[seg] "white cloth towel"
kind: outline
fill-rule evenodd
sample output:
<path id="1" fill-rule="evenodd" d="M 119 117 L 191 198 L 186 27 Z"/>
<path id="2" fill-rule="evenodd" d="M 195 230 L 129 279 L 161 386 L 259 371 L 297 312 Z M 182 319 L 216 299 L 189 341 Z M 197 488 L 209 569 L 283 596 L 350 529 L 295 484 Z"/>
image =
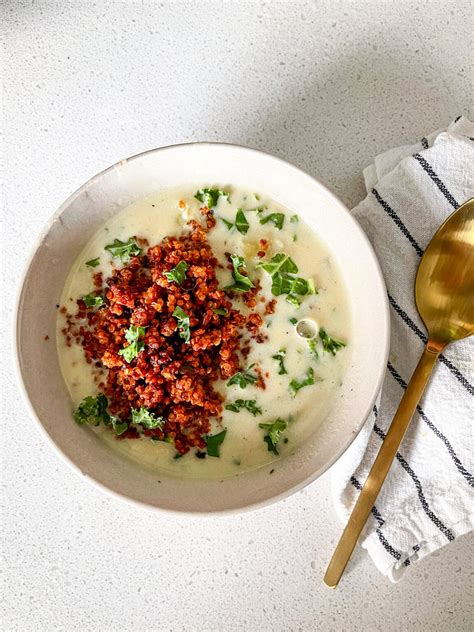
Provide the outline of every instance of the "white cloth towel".
<path id="1" fill-rule="evenodd" d="M 345 524 L 396 410 L 403 392 L 422 353 L 426 332 L 417 312 L 414 301 L 415 274 L 424 250 L 440 224 L 461 204 L 474 196 L 474 124 L 459 116 L 447 129 L 433 133 L 414 145 L 393 149 L 379 156 L 363 173 L 368 195 L 353 211 L 375 248 L 385 277 L 391 309 L 391 346 L 386 375 L 379 400 L 358 437 L 332 470 L 332 494 L 339 516 Z M 379 570 L 395 583 L 413 563 L 473 529 L 474 514 L 472 446 L 474 337 L 449 346 L 443 353 L 402 444 L 360 540 Z M 367 331 L 367 345 L 377 343 Z"/>

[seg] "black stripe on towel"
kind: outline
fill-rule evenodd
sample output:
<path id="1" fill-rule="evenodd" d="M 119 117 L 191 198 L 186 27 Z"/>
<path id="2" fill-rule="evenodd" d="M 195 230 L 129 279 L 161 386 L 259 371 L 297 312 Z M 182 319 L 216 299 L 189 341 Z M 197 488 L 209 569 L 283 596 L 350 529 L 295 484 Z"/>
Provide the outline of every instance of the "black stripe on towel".
<path id="1" fill-rule="evenodd" d="M 407 567 L 408 566 L 411 564 L 410 558 L 408 558 L 403 562 L 403 566 Z M 418 545 L 414 545 L 412 548 L 412 549 L 415 553 L 419 551 L 420 550 L 420 546 Z"/>
<path id="2" fill-rule="evenodd" d="M 396 302 L 394 298 L 388 293 L 389 301 L 394 310 L 414 333 L 426 344 L 427 340 L 427 336 L 417 326 Z M 451 372 L 467 390 L 472 395 L 474 395 L 474 387 L 454 364 L 442 354 L 440 354 L 439 359 Z"/>
<path id="3" fill-rule="evenodd" d="M 401 559 L 401 552 L 397 551 L 387 540 L 382 532 L 380 528 L 384 525 L 385 521 L 380 514 L 375 505 L 374 504 L 371 511 L 373 515 L 379 524 L 379 528 L 376 528 L 376 532 L 380 542 L 387 552 L 398 561 Z M 362 491 L 362 486 L 358 480 L 353 476 L 351 476 L 351 483 L 358 491 Z"/>
<path id="4" fill-rule="evenodd" d="M 420 154 L 417 153 L 412 156 L 421 166 L 438 188 L 447 200 L 453 207 L 455 209 L 457 209 L 459 205 L 453 196 L 431 166 Z"/>
<path id="5" fill-rule="evenodd" d="M 474 477 L 463 465 L 446 436 L 431 422 L 424 412 L 422 408 L 418 405 L 416 410 L 422 419 L 438 438 L 443 442 L 457 469 L 468 482 L 471 487 L 474 487 Z M 392 376 L 405 391 L 407 385 L 403 379 L 390 362 L 388 362 L 387 367 Z"/>
<path id="6" fill-rule="evenodd" d="M 376 531 L 378 538 L 384 548 L 398 561 L 401 559 L 401 552 L 394 549 L 386 539 L 380 528 L 377 528 Z"/>
<path id="7" fill-rule="evenodd" d="M 424 511 L 428 517 L 446 537 L 450 541 L 454 541 L 454 535 L 434 513 L 430 508 L 423 491 L 421 483 L 418 477 L 403 456 L 397 451 L 396 457 L 401 466 L 405 470 L 412 480 L 415 486 L 420 503 Z M 385 434 L 375 421 L 374 423 L 373 430 L 382 441 L 385 439 Z M 375 405 L 373 411 L 376 418 L 378 417 L 378 412 Z"/>
<path id="8" fill-rule="evenodd" d="M 385 211 L 391 218 L 409 241 L 412 245 L 420 258 L 423 254 L 423 250 L 411 234 L 403 222 L 397 214 L 384 199 L 383 199 L 375 188 L 373 188 L 372 192 L 381 206 Z"/>

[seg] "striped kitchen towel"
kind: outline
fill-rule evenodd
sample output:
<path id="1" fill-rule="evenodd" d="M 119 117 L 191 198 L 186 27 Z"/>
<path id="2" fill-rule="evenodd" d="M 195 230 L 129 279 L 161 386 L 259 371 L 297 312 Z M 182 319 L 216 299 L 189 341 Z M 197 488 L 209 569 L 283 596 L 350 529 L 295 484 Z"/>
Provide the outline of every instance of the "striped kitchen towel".
<path id="1" fill-rule="evenodd" d="M 333 498 L 341 520 L 345 523 L 371 466 L 426 342 L 426 332 L 414 304 L 414 284 L 416 272 L 424 249 L 439 226 L 459 205 L 474 196 L 474 125 L 464 117 L 458 117 L 447 129 L 436 132 L 414 145 L 396 148 L 381 155 L 363 172 L 368 195 L 353 211 L 375 248 L 385 277 L 391 309 L 391 347 L 385 380 L 379 399 L 363 429 L 350 448 L 333 468 L 332 481 Z M 379 570 L 395 583 L 414 562 L 473 529 L 474 510 L 472 449 L 474 336 L 447 348 L 442 354 L 398 453 L 360 540 Z M 367 345 L 377 343 L 367 331 Z"/>

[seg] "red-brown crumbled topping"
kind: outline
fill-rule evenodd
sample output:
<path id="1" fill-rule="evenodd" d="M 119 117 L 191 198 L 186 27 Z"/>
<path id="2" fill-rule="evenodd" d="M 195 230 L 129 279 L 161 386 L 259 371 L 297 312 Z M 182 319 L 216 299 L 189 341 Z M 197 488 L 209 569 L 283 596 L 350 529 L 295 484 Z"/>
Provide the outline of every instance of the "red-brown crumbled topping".
<path id="1" fill-rule="evenodd" d="M 251 334 L 256 335 L 263 323 L 263 319 L 258 313 L 253 313 L 248 316 L 246 326 L 247 329 Z"/>
<path id="2" fill-rule="evenodd" d="M 212 211 L 203 206 L 200 213 L 205 217 L 206 229 L 194 220 L 189 221 L 190 231 L 181 237 L 167 237 L 160 243 L 144 250 L 143 255 L 133 257 L 125 267 L 113 270 L 104 287 L 105 304 L 98 309 L 88 308 L 80 298 L 77 302 L 79 312 L 74 316 L 67 315 L 67 327 L 62 330 L 70 347 L 73 338 L 82 345 L 87 362 L 98 368 L 106 368 L 99 386 L 108 399 L 110 413 L 125 421 L 129 420 L 132 409 L 145 408 L 166 420 L 162 429 L 146 430 L 144 434 L 174 441 L 177 451 L 183 455 L 192 447 L 205 448 L 203 436 L 211 430 L 210 418 L 222 416 L 223 399 L 213 386 L 219 378 L 227 379 L 240 370 L 239 353 L 245 358 L 251 349 L 246 341 L 242 348 L 242 334 L 245 327 L 258 342 L 262 335 L 257 333 L 264 321 L 258 313 L 252 313 L 246 317 L 234 308 L 224 291 L 220 289 L 216 275 L 217 262 L 207 240 L 206 231 L 216 225 Z M 118 352 L 127 345 L 125 334 L 131 325 L 145 327 L 144 348 L 129 364 Z M 188 344 L 179 335 L 177 319 L 171 314 L 178 306 L 189 316 L 191 336 Z M 182 261 L 187 263 L 186 277 L 181 287 L 164 275 Z M 247 307 L 254 308 L 260 285 L 241 295 Z M 119 438 L 136 438 L 139 434 L 133 426 Z M 265 388 L 263 377 L 257 368 L 259 388 Z M 98 289 L 99 273 L 94 275 L 94 286 Z M 226 316 L 215 314 L 216 309 L 226 310 Z M 139 240 L 144 246 L 147 240 Z"/>
<path id="3" fill-rule="evenodd" d="M 94 287 L 96 290 L 100 290 L 102 288 L 103 284 L 103 276 L 102 272 L 98 272 L 93 275 L 93 279 Z"/>
<path id="4" fill-rule="evenodd" d="M 255 367 L 255 370 L 257 374 L 258 378 L 256 384 L 255 384 L 257 388 L 261 388 L 262 390 L 266 390 L 266 385 L 264 380 L 264 376 L 262 371 L 259 367 Z"/>
<path id="5" fill-rule="evenodd" d="M 261 289 L 261 286 L 258 280 L 255 282 L 255 286 L 244 293 L 242 295 L 243 300 L 247 307 L 251 309 L 257 305 L 257 295 Z"/>
<path id="6" fill-rule="evenodd" d="M 276 299 L 273 299 L 267 303 L 265 310 L 265 315 L 269 315 L 274 313 L 275 311 L 276 306 L 277 302 Z"/>

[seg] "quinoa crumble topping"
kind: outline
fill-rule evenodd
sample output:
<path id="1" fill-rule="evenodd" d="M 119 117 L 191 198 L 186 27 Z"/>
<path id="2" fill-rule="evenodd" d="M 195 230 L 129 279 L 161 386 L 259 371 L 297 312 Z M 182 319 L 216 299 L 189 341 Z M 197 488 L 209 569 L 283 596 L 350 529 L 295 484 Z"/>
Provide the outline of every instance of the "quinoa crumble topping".
<path id="1" fill-rule="evenodd" d="M 261 315 L 254 311 L 245 316 L 228 300 L 235 295 L 220 288 L 216 273 L 218 263 L 207 240 L 206 232 L 215 226 L 214 214 L 206 207 L 201 207 L 205 227 L 195 220 L 188 221 L 189 231 L 179 236 L 168 236 L 158 244 L 148 247 L 147 241 L 136 239 L 142 248 L 141 255 L 131 257 L 125 266 L 114 270 L 111 276 L 104 281 L 100 272 L 94 275 L 94 296 L 102 296 L 103 302 L 98 308 L 87 306 L 82 298 L 77 301 L 77 314 L 66 314 L 66 327 L 62 330 L 69 347 L 74 340 L 82 346 L 87 362 L 96 368 L 99 391 L 107 397 L 109 413 L 125 424 L 129 422 L 133 410 L 144 408 L 165 421 L 160 427 L 143 429 L 143 435 L 174 443 L 178 454 L 184 454 L 194 447 L 202 450 L 206 445 L 204 436 L 211 430 L 210 417 L 220 419 L 223 409 L 223 398 L 214 387 L 217 380 L 229 378 L 241 369 L 241 361 L 248 353 L 249 335 L 261 343 L 265 338 L 259 331 L 263 323 Z M 143 332 L 142 343 L 136 356 L 128 362 L 123 352 L 129 344 L 125 334 L 132 326 L 136 332 Z M 244 303 L 251 311 L 257 304 L 259 284 L 241 295 Z M 176 316 L 179 307 L 189 320 L 189 342 L 183 339 Z M 169 273 L 182 262 L 186 264 L 186 275 L 181 284 L 169 279 Z M 140 434 L 132 424 L 118 438 L 138 438 Z M 266 387 L 261 372 L 257 370 L 258 386 Z"/>

